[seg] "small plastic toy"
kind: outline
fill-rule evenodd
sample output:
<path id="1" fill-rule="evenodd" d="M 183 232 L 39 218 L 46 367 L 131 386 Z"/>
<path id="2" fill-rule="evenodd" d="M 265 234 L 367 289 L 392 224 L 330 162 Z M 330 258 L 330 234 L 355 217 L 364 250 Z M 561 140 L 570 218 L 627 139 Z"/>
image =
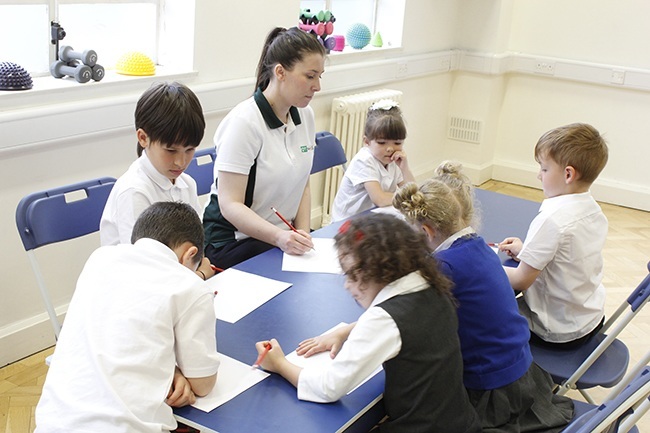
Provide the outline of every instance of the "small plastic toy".
<path id="1" fill-rule="evenodd" d="M 334 35 L 333 34 L 332 39 L 334 39 L 335 43 L 334 47 L 332 49 L 335 51 L 342 51 L 344 50 L 345 42 L 345 36 L 341 35 Z"/>
<path id="2" fill-rule="evenodd" d="M 27 90 L 33 88 L 33 82 L 29 73 L 18 64 L 11 62 L 0 62 L 0 90 Z"/>
<path id="3" fill-rule="evenodd" d="M 368 45 L 371 39 L 371 33 L 369 28 L 365 24 L 359 23 L 351 25 L 347 33 L 346 38 L 350 46 L 356 49 L 361 49 Z"/>
<path id="4" fill-rule="evenodd" d="M 382 47 L 383 45 L 383 41 L 380 32 L 376 32 L 372 38 L 370 42 L 371 45 L 375 47 Z"/>
<path id="5" fill-rule="evenodd" d="M 116 72 L 123 75 L 146 76 L 155 75 L 155 65 L 149 57 L 140 52 L 127 52 L 119 58 L 116 64 Z"/>

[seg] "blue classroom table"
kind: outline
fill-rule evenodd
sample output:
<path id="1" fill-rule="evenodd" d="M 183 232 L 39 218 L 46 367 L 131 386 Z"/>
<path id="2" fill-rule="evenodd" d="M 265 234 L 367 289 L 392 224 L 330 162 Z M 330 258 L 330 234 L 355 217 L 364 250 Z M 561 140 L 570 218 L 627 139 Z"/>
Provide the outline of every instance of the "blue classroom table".
<path id="1" fill-rule="evenodd" d="M 264 339 L 277 338 L 286 354 L 293 351 L 301 340 L 320 334 L 341 322 L 353 323 L 363 312 L 343 287 L 344 276 L 339 275 L 316 273 L 282 272 L 282 250 L 275 248 L 236 266 L 240 270 L 278 280 L 292 283 L 292 286 L 234 324 L 221 321 L 216 322 L 218 351 L 247 364 L 252 364 L 258 356 L 253 343 Z M 299 401 L 294 387 L 278 375 L 272 375 L 208 414 L 190 406 L 173 410 L 180 421 L 198 428 L 204 433 L 214 432 L 227 433 L 252 432 L 366 432 L 383 417 L 384 411 L 381 399 L 384 385 L 383 371 L 338 402 L 326 404 Z M 539 203 L 476 189 L 477 206 L 481 209 L 482 223 L 478 231 L 489 242 L 497 242 L 510 235 L 524 237 L 530 222 L 538 212 Z M 335 223 L 312 233 L 314 237 L 332 238 L 340 224 Z"/>

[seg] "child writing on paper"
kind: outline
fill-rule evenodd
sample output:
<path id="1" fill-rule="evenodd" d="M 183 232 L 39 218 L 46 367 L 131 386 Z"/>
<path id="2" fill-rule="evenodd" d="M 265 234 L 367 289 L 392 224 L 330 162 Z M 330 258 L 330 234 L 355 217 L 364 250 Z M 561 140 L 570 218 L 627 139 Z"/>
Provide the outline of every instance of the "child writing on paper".
<path id="1" fill-rule="evenodd" d="M 190 205 L 177 202 L 157 202 L 139 216 L 133 229 L 132 243 L 101 247 L 91 255 L 80 276 L 57 344 L 36 411 L 36 432 L 165 432 L 177 428 L 171 408 L 193 404 L 196 396 L 203 396 L 212 391 L 220 362 L 216 350 L 215 319 L 212 295 L 194 273 L 203 255 L 203 228 L 197 213 Z"/>
<path id="2" fill-rule="evenodd" d="M 406 137 L 406 128 L 400 108 L 394 101 L 386 99 L 373 104 L 368 110 L 363 139 L 364 145 L 354 157 L 346 170 L 333 204 L 332 217 L 333 221 L 344 219 L 377 206 L 382 207 L 391 205 L 393 195 L 398 186 L 415 179 L 408 165 L 406 154 L 403 150 L 403 144 Z"/>
<path id="3" fill-rule="evenodd" d="M 413 230 L 404 222 L 386 214 L 374 214 L 345 221 L 335 238 L 341 266 L 346 276 L 345 286 L 357 303 L 366 309 L 355 324 L 335 330 L 340 341 L 346 341 L 328 368 L 308 367 L 303 369 L 287 361 L 277 340 L 262 341 L 255 344 L 259 354 L 264 353 L 266 345 L 272 345 L 261 365 L 264 369 L 280 374 L 297 387 L 298 399 L 318 402 L 330 402 L 338 400 L 360 383 L 382 363 L 386 378 L 383 400 L 388 418 L 378 427 L 381 432 L 441 431 L 450 432 L 481 432 L 477 414 L 470 404 L 462 382 L 462 361 L 457 334 L 457 322 L 453 301 L 449 292 L 449 282 L 437 269 L 435 262 L 428 258 L 428 251 L 423 234 Z M 313 340 L 308 340 L 300 345 L 308 349 Z"/>
<path id="4" fill-rule="evenodd" d="M 102 245 L 112 245 L 130 243 L 131 235 L 135 221 L 141 213 L 153 203 L 161 201 L 180 201 L 190 204 L 198 215 L 202 215 L 197 193 L 196 183 L 189 175 L 184 173 L 204 135 L 205 123 L 201 105 L 195 94 L 188 87 L 176 82 L 171 83 L 156 83 L 143 93 L 137 103 L 135 113 L 135 122 L 138 158 L 116 182 L 108 198 L 100 223 L 100 239 Z M 207 258 L 197 270 L 197 274 L 205 279 L 215 274 Z"/>
<path id="5" fill-rule="evenodd" d="M 528 341 L 529 335 L 527 322 L 519 313 L 512 289 L 498 257 L 467 222 L 474 219 L 473 188 L 468 178 L 461 173 L 461 165 L 447 162 L 435 170 L 439 177 L 428 180 L 420 188 L 414 183 L 408 183 L 396 192 L 393 204 L 416 229 L 424 233 L 435 258 L 444 274 L 453 282 L 452 292 L 458 304 L 458 332 L 463 360 L 464 384 L 470 399 L 481 420 L 483 431 L 557 432 L 564 428 L 573 415 L 573 408 L 570 398 L 552 396 L 553 383 L 549 375 L 533 363 Z"/>
<path id="6" fill-rule="evenodd" d="M 605 291 L 603 284 L 603 262 L 602 253 L 608 230 L 607 219 L 589 191 L 591 185 L 605 166 L 608 158 L 608 149 L 605 141 L 596 129 L 586 124 L 577 123 L 556 128 L 544 134 L 535 145 L 535 158 L 540 166 L 538 177 L 541 181 L 545 199 L 541 205 L 539 213 L 531 223 L 524 242 L 514 237 L 505 238 L 498 247 L 520 262 L 516 268 L 505 268 L 513 289 L 524 292 L 519 301 L 520 312 L 528 319 L 532 342 L 550 345 L 559 348 L 580 346 L 603 327 Z"/>

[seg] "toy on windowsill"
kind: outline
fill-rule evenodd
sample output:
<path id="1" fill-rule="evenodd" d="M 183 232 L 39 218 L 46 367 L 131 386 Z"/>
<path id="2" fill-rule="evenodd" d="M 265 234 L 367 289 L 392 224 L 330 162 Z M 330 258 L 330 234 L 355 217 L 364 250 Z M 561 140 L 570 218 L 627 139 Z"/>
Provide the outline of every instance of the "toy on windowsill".
<path id="1" fill-rule="evenodd" d="M 318 38 L 328 52 L 336 47 L 336 40 L 330 36 L 333 32 L 335 19 L 334 15 L 329 10 L 312 13 L 310 9 L 302 9 L 299 19 L 300 19 L 299 28 L 305 31 L 314 33 Z"/>
<path id="2" fill-rule="evenodd" d="M 33 86 L 32 78 L 28 72 L 18 64 L 11 62 L 0 62 L 0 90 L 27 90 L 32 88 Z"/>
<path id="3" fill-rule="evenodd" d="M 142 76 L 148 76 L 155 75 L 155 65 L 149 57 L 140 52 L 127 52 L 119 58 L 116 67 L 116 72 L 123 75 Z"/>
<path id="4" fill-rule="evenodd" d="M 77 82 L 81 83 L 85 83 L 91 80 L 100 81 L 104 76 L 105 72 L 103 67 L 97 63 L 97 53 L 93 50 L 86 50 L 82 52 L 75 52 L 71 46 L 61 46 L 58 52 L 58 60 L 54 62 L 50 65 L 50 72 L 53 77 L 58 78 L 62 78 L 66 76 L 74 77 Z"/>
<path id="5" fill-rule="evenodd" d="M 369 28 L 365 24 L 359 23 L 351 25 L 347 33 L 346 39 L 350 46 L 356 49 L 361 49 L 368 45 L 371 39 L 371 33 Z"/>

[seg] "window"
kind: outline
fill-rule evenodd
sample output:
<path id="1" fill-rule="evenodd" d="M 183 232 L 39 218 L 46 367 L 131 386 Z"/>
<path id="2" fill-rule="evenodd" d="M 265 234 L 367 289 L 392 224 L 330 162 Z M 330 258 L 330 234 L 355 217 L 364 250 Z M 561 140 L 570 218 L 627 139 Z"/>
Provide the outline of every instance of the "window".
<path id="1" fill-rule="evenodd" d="M 58 22 L 65 32 L 65 36 L 58 44 L 72 46 L 78 53 L 91 48 L 97 53 L 98 63 L 107 68 L 114 66 L 120 56 L 129 51 L 138 51 L 144 53 L 156 63 L 188 70 L 192 68 L 191 48 L 193 41 L 193 24 L 194 2 L 182 0 L 0 0 L 0 61 L 9 61 L 19 64 L 34 76 L 49 75 L 49 64 L 56 59 L 50 27 L 52 21 Z M 184 47 L 180 56 L 169 55 L 180 46 Z M 169 37 L 170 33 L 182 36 Z M 183 31 L 177 31 L 182 25 Z"/>
<path id="2" fill-rule="evenodd" d="M 404 17 L 405 0 L 302 0 L 300 4 L 301 9 L 310 9 L 312 13 L 317 13 L 322 10 L 330 10 L 336 19 L 333 34 L 346 35 L 349 28 L 356 23 L 366 24 L 373 35 L 380 33 L 383 43 L 383 47 L 400 47 L 401 43 Z M 346 51 L 354 49 L 346 46 Z"/>

